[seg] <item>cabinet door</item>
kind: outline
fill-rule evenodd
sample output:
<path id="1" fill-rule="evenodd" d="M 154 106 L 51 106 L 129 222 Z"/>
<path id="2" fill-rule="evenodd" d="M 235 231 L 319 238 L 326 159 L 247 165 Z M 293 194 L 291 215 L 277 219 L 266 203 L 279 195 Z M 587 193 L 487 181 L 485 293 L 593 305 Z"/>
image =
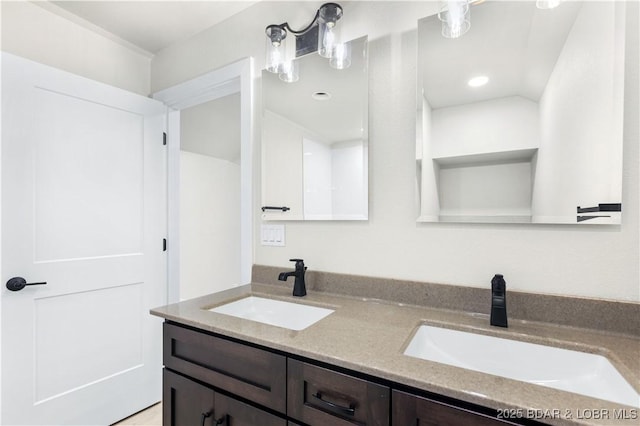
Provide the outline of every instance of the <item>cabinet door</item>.
<path id="1" fill-rule="evenodd" d="M 218 393 L 216 395 L 215 408 L 216 416 L 221 422 L 220 424 L 226 426 L 287 426 L 286 420 L 234 399 Z"/>
<path id="2" fill-rule="evenodd" d="M 163 426 L 211 426 L 215 425 L 214 416 L 214 392 L 210 389 L 175 373 L 165 369 L 163 371 Z"/>
<path id="3" fill-rule="evenodd" d="M 486 426 L 502 426 L 514 423 L 503 421 L 481 414 L 425 398 L 394 390 L 392 393 L 392 424 L 395 426 L 458 426 L 463 425 Z"/>

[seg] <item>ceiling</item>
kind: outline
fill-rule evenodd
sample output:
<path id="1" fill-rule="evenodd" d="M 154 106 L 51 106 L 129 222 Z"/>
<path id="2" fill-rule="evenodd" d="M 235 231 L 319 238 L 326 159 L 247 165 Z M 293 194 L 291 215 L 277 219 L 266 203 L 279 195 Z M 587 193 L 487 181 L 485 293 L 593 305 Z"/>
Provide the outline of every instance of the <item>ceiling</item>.
<path id="1" fill-rule="evenodd" d="M 149 53 L 154 54 L 172 44 L 186 39 L 226 19 L 258 2 L 257 0 L 213 1 L 187 1 L 183 0 L 169 1 L 113 1 L 50 1 L 54 5 L 95 25 L 127 41 Z"/>
<path id="2" fill-rule="evenodd" d="M 293 84 L 280 81 L 278 75 L 262 70 L 263 107 L 281 116 L 324 138 L 329 143 L 363 139 L 363 129 L 367 129 L 368 80 L 367 41 L 365 36 L 351 41 L 351 66 L 345 69 L 339 70 L 330 67 L 329 60 L 314 53 L 296 59 L 299 63 L 299 80 Z M 317 92 L 324 92 L 330 94 L 329 100 L 315 100 L 311 95 Z"/>
<path id="3" fill-rule="evenodd" d="M 419 20 L 419 69 L 424 96 L 433 109 L 448 107 L 510 96 L 522 96 L 537 103 L 541 96 L 581 6 L 581 2 L 564 2 L 557 9 L 543 10 L 537 9 L 534 2 L 503 1 L 499 2 L 486 2 L 473 6 L 470 11 L 471 29 L 458 39 L 446 39 L 441 34 L 441 24 L 436 15 Z M 478 88 L 469 88 L 466 81 L 478 75 L 487 75 L 490 83 Z"/>

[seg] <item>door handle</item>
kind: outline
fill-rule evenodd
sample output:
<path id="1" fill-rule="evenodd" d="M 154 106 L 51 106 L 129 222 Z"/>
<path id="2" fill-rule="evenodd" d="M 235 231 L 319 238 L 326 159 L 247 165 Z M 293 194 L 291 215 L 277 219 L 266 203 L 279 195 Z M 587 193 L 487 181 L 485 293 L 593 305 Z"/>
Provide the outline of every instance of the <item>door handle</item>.
<path id="1" fill-rule="evenodd" d="M 7 281 L 6 286 L 10 291 L 18 291 L 22 290 L 25 286 L 38 285 L 43 285 L 48 284 L 45 282 L 27 283 L 25 279 L 21 277 L 13 277 Z"/>
<path id="2" fill-rule="evenodd" d="M 201 426 L 205 426 L 205 422 L 207 418 L 211 417 L 213 413 L 212 411 L 207 411 L 209 412 L 205 412 L 201 413 Z M 215 422 L 214 425 L 221 425 L 225 423 L 226 419 L 226 415 L 218 419 L 214 419 Z"/>

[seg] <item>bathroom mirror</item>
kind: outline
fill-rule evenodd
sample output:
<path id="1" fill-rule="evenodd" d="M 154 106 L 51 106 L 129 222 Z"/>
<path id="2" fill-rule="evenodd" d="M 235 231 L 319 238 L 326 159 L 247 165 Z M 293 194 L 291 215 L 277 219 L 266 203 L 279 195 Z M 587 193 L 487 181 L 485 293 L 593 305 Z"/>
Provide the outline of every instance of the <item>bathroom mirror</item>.
<path id="1" fill-rule="evenodd" d="M 314 52 L 297 58 L 299 69 L 299 80 L 291 83 L 280 81 L 278 74 L 262 71 L 262 192 L 263 220 L 366 220 L 368 216 L 368 82 L 367 37 L 351 41 L 351 65 L 344 69 L 333 69 L 328 60 Z"/>
<path id="2" fill-rule="evenodd" d="M 490 222 L 513 223 L 621 224 L 623 98 L 624 94 L 625 2 L 563 2 L 555 9 L 537 9 L 535 1 L 501 1 L 477 3 L 470 8 L 471 29 L 459 38 L 443 38 L 439 16 L 431 16 L 418 21 L 418 52 L 416 178 L 419 198 L 419 222 Z"/>

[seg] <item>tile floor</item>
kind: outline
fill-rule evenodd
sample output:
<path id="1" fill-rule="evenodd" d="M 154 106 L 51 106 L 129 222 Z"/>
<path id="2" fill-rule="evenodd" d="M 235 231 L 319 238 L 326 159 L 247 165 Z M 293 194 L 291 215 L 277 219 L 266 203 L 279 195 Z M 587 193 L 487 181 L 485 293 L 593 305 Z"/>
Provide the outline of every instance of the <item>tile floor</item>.
<path id="1" fill-rule="evenodd" d="M 162 426 L 162 403 L 160 402 L 121 421 L 112 426 Z"/>

